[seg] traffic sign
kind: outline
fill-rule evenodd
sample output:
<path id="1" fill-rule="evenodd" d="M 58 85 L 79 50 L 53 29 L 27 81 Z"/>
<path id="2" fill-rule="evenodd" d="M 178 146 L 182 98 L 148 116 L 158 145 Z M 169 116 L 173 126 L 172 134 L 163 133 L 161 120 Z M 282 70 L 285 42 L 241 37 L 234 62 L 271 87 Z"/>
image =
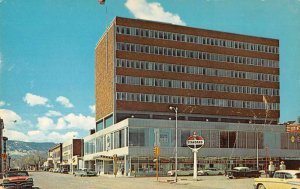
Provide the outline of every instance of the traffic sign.
<path id="1" fill-rule="evenodd" d="M 160 147 L 159 146 L 155 146 L 153 149 L 154 156 L 159 156 L 160 154 Z"/>

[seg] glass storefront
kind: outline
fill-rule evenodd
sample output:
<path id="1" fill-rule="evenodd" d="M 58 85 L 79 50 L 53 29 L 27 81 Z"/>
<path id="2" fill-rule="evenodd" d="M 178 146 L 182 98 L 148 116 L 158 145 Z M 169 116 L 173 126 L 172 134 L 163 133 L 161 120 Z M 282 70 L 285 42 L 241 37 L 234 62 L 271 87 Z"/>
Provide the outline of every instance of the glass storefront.
<path id="1" fill-rule="evenodd" d="M 292 142 L 293 135 L 280 132 L 258 131 L 246 124 L 242 129 L 238 126 L 233 126 L 229 129 L 220 123 L 216 123 L 217 127 L 211 126 L 180 126 L 178 129 L 178 145 L 179 149 L 178 166 L 179 169 L 188 169 L 193 167 L 193 158 L 188 155 L 182 154 L 182 150 L 186 150 L 186 139 L 195 132 L 204 138 L 205 144 L 202 148 L 207 154 L 216 154 L 210 156 L 198 157 L 198 169 L 209 168 L 227 169 L 236 166 L 242 166 L 257 167 L 256 153 L 256 149 L 260 150 L 259 161 L 259 165 L 260 169 L 264 169 L 268 158 L 272 158 L 272 160 L 277 157 L 267 157 L 270 149 L 300 149 L 300 139 L 294 136 L 295 140 Z M 84 147 L 84 155 L 99 153 L 102 155 L 108 154 L 111 156 L 110 150 L 117 150 L 112 154 L 122 152 L 118 154 L 119 162 L 118 166 L 120 170 L 126 169 L 125 173 L 132 171 L 138 175 L 150 175 L 155 174 L 156 169 L 152 150 L 154 146 L 159 146 L 164 149 L 165 155 L 159 157 L 159 174 L 164 175 L 170 170 L 174 169 L 175 161 L 174 149 L 175 147 L 175 129 L 173 123 L 171 126 L 162 124 L 158 121 L 158 127 L 149 126 L 145 123 L 141 124 L 125 125 L 121 129 L 118 124 L 118 129 L 104 134 L 98 134 L 94 139 L 85 140 Z M 95 163 L 97 170 L 109 173 L 113 173 L 113 161 L 102 160 Z M 268 140 L 272 138 L 271 145 Z M 123 159 L 122 163 L 119 159 Z"/>

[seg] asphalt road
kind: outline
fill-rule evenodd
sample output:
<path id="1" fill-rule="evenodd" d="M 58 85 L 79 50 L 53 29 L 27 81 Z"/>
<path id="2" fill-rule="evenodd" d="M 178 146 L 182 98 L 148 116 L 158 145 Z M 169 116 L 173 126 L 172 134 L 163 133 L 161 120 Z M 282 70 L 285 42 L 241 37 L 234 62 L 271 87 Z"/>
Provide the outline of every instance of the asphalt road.
<path id="1" fill-rule="evenodd" d="M 124 189 L 128 188 L 133 189 L 197 189 L 201 188 L 206 189 L 230 189 L 234 188 L 249 189 L 253 189 L 253 178 L 235 179 L 229 179 L 224 176 L 204 176 L 198 177 L 198 181 L 193 181 L 192 177 L 179 177 L 179 181 L 176 183 L 169 181 L 174 179 L 174 177 L 162 177 L 157 181 L 155 177 L 118 177 L 108 176 L 86 177 L 74 177 L 73 175 L 67 174 L 54 173 L 46 172 L 30 172 L 30 174 L 34 180 L 34 185 L 36 189 L 103 189 Z"/>

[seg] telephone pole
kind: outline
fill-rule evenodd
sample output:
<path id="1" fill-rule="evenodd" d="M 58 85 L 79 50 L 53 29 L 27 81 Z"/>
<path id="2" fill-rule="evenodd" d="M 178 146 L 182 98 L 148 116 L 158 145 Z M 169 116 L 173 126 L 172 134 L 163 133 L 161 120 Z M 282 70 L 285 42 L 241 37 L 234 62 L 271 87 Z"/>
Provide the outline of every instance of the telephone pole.
<path id="1" fill-rule="evenodd" d="M 2 141 L 3 135 L 4 123 L 2 118 L 0 118 L 0 179 L 3 179 L 3 174 L 2 159 Z"/>

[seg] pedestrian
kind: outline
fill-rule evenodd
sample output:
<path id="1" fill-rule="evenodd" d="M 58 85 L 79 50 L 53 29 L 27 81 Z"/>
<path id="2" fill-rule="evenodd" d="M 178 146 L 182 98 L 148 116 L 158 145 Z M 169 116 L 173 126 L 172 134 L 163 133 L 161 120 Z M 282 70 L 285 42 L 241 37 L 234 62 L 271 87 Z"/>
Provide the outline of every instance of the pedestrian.
<path id="1" fill-rule="evenodd" d="M 124 168 L 122 166 L 121 171 L 122 175 L 124 175 Z"/>
<path id="2" fill-rule="evenodd" d="M 273 177 L 273 175 L 275 171 L 275 167 L 272 160 L 271 162 L 270 160 L 270 165 L 269 163 L 268 169 L 269 177 Z"/>
<path id="3" fill-rule="evenodd" d="M 286 170 L 286 164 L 285 166 L 284 161 L 281 161 L 281 163 L 279 167 L 280 170 Z"/>

